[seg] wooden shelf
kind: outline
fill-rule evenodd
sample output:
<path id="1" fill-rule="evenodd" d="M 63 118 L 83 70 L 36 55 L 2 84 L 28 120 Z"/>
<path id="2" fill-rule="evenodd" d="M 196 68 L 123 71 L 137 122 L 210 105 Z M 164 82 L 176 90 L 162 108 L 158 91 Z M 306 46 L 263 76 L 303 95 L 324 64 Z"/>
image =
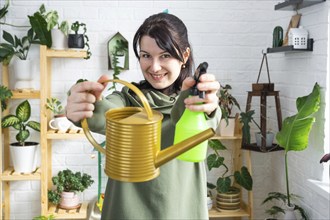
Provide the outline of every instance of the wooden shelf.
<path id="1" fill-rule="evenodd" d="M 276 144 L 273 144 L 272 147 L 267 147 L 265 151 L 262 151 L 260 147 L 256 145 L 258 144 L 254 143 L 251 143 L 253 144 L 242 144 L 242 147 L 241 148 L 246 150 L 250 150 L 252 151 L 266 153 L 276 151 L 280 151 L 285 149 Z"/>
<path id="2" fill-rule="evenodd" d="M 307 49 L 294 49 L 292 45 L 288 46 L 277 47 L 271 48 L 267 48 L 267 53 L 271 53 L 284 52 L 300 52 L 313 51 L 313 38 L 309 38 L 311 39 L 308 39 L 307 45 Z"/>
<path id="3" fill-rule="evenodd" d="M 85 50 L 72 49 L 64 50 L 60 50 L 48 49 L 47 47 L 46 51 L 46 57 L 59 58 L 83 58 L 87 57 L 87 51 Z M 40 46 L 42 47 L 46 47 L 47 46 Z"/>
<path id="4" fill-rule="evenodd" d="M 75 130 L 69 129 L 65 132 L 61 132 L 57 130 L 49 130 L 48 123 L 52 116 L 50 111 L 45 110 L 46 99 L 52 97 L 51 86 L 52 88 L 52 69 L 52 58 L 87 58 L 87 50 L 81 50 L 72 49 L 62 50 L 58 50 L 50 49 L 41 44 L 40 49 L 40 105 L 41 109 L 40 118 L 40 134 L 40 144 L 42 147 L 42 163 L 45 166 L 42 166 L 41 187 L 41 191 L 47 193 L 42 196 L 41 203 L 41 215 L 46 215 L 53 214 L 58 219 L 86 219 L 88 203 L 83 203 L 80 208 L 68 211 L 54 206 L 48 202 L 48 197 L 47 192 L 50 186 L 52 186 L 52 155 L 51 150 L 52 140 L 60 140 L 79 139 L 86 138 L 82 130 Z"/>
<path id="5" fill-rule="evenodd" d="M 229 136 L 222 136 L 216 135 L 211 138 L 210 139 L 226 140 L 241 140 L 242 138 L 242 136 L 241 135 Z"/>
<path id="6" fill-rule="evenodd" d="M 68 129 L 68 130 L 64 132 L 65 131 L 53 130 L 48 130 L 47 135 L 47 139 L 74 139 L 85 138 L 85 136 L 83 130 L 74 130 Z"/>
<path id="7" fill-rule="evenodd" d="M 38 168 L 32 173 L 26 174 L 20 173 L 16 173 L 13 168 L 14 167 L 10 167 L 4 171 L 0 176 L 1 181 L 18 181 L 35 180 L 40 180 L 41 178 L 41 172 L 40 168 Z"/>
<path id="8" fill-rule="evenodd" d="M 49 209 L 48 211 L 48 215 L 52 215 L 51 214 L 55 216 L 55 219 L 86 219 L 88 206 L 88 203 L 82 203 L 82 204 L 79 208 L 75 209 L 69 210 L 62 209 L 55 205 L 51 204 Z"/>
<path id="9" fill-rule="evenodd" d="M 10 98 L 15 99 L 39 99 L 40 97 L 40 91 L 38 90 L 12 90 L 13 96 Z"/>
<path id="10" fill-rule="evenodd" d="M 211 210 L 209 210 L 209 217 L 210 219 L 215 218 L 219 218 L 242 217 L 249 217 L 250 215 L 247 209 L 248 209 L 245 203 L 243 202 L 242 201 L 241 208 L 239 211 L 231 211 L 233 212 L 227 211 L 229 212 L 224 211 L 220 211 L 216 209 L 217 208 L 213 206 Z"/>
<path id="11" fill-rule="evenodd" d="M 317 4 L 325 2 L 327 0 L 287 0 L 274 6 L 274 9 L 277 10 L 289 10 L 293 11 L 301 9 L 307 7 Z"/>

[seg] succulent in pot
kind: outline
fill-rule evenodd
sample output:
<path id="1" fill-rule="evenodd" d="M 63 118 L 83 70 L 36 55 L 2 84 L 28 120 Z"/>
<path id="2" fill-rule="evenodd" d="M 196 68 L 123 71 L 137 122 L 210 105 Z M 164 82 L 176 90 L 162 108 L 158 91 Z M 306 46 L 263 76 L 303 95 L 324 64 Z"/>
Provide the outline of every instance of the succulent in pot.
<path id="1" fill-rule="evenodd" d="M 55 189 L 48 191 L 48 200 L 55 205 L 59 204 L 61 208 L 70 209 L 79 207 L 79 201 L 77 193 L 82 192 L 89 187 L 94 183 L 94 181 L 91 176 L 85 173 L 78 172 L 74 172 L 69 169 L 62 170 L 64 171 L 59 171 L 57 175 L 52 178 L 52 182 L 55 187 Z M 70 199 L 72 199 L 72 204 Z"/>
<path id="2" fill-rule="evenodd" d="M 29 101 L 25 100 L 17 106 L 16 111 L 16 115 L 12 114 L 7 115 L 2 118 L 1 124 L 2 128 L 12 127 L 18 131 L 16 138 L 17 142 L 11 143 L 10 146 L 10 150 L 11 156 L 15 171 L 21 173 L 29 173 L 33 172 L 36 168 L 37 156 L 37 149 L 40 143 L 26 141 L 30 136 L 30 132 L 28 128 L 30 128 L 36 131 L 40 132 L 40 123 L 35 121 L 29 120 L 31 115 L 31 107 Z"/>

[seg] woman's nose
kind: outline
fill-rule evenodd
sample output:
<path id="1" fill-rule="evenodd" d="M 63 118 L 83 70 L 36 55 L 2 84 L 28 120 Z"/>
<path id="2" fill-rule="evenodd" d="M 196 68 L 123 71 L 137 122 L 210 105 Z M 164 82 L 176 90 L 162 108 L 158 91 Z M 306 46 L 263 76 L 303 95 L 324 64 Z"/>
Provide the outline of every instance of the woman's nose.
<path id="1" fill-rule="evenodd" d="M 153 59 L 150 67 L 150 71 L 154 72 L 154 73 L 159 71 L 160 69 L 161 71 L 162 66 L 161 68 L 161 64 L 158 59 Z"/>

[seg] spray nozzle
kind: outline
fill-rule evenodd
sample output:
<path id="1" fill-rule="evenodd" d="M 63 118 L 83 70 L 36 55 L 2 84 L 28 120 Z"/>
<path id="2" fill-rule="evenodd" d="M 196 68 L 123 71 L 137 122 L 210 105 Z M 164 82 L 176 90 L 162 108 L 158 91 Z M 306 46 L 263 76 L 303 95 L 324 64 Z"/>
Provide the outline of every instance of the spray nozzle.
<path id="1" fill-rule="evenodd" d="M 191 88 L 191 95 L 197 95 L 201 98 L 205 98 L 205 91 L 199 91 L 197 88 L 197 84 L 199 81 L 199 79 L 201 75 L 206 73 L 208 67 L 208 63 L 206 62 L 204 62 L 200 64 L 199 65 L 196 70 L 194 76 L 194 80 L 196 81 L 195 85 Z"/>

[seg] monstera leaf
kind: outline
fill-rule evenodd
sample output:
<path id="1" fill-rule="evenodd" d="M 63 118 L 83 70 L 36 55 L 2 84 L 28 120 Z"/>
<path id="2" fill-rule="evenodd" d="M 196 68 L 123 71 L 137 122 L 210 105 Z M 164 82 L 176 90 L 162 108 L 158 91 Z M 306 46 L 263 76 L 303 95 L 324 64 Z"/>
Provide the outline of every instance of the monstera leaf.
<path id="1" fill-rule="evenodd" d="M 296 106 L 298 111 L 297 114 L 286 118 L 283 122 L 282 129 L 277 133 L 276 138 L 279 145 L 284 148 L 286 152 L 291 151 L 301 151 L 307 148 L 308 144 L 308 139 L 310 131 L 315 120 L 313 116 L 314 113 L 317 112 L 320 106 L 320 87 L 316 82 L 313 89 L 313 90 L 309 95 L 302 97 L 297 98 L 296 102 Z"/>

